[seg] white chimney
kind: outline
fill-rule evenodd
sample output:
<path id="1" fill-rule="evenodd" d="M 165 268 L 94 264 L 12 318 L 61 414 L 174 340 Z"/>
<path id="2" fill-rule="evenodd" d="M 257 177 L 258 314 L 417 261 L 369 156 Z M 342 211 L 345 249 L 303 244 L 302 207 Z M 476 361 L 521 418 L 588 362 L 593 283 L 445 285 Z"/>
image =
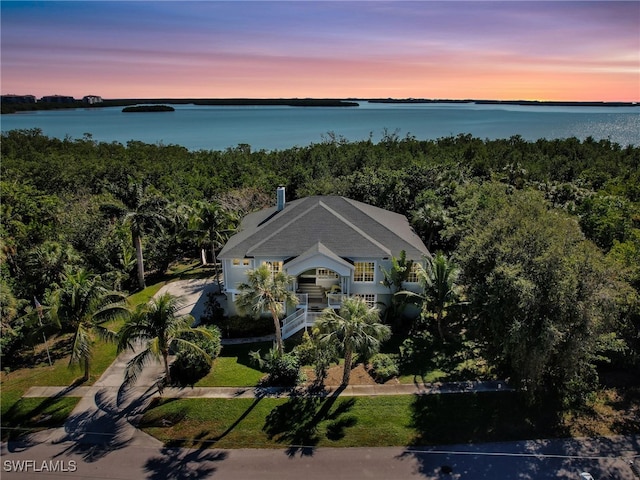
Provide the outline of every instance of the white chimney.
<path id="1" fill-rule="evenodd" d="M 277 188 L 277 211 L 282 211 L 285 207 L 285 187 L 281 186 Z"/>

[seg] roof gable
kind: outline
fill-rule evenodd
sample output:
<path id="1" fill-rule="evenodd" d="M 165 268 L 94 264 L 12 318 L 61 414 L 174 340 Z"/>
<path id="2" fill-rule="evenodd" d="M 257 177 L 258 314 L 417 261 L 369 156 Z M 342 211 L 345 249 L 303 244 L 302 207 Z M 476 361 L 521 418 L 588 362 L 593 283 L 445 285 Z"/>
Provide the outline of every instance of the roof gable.
<path id="1" fill-rule="evenodd" d="M 398 255 L 401 250 L 405 250 L 409 258 L 416 258 L 429 253 L 423 243 L 411 228 L 405 216 L 339 196 L 313 196 L 289 202 L 281 212 L 274 207 L 246 216 L 241 225 L 241 231 L 232 237 L 220 253 L 219 258 L 260 257 L 274 257 L 285 258 L 299 256 L 319 243 L 342 258 L 370 257 L 377 258 Z"/>
<path id="2" fill-rule="evenodd" d="M 355 267 L 351 264 L 347 262 L 330 250 L 320 242 L 318 243 L 305 252 L 289 262 L 285 264 L 287 272 L 292 275 L 297 275 L 310 268 L 308 264 L 315 265 L 322 265 L 330 269 L 343 276 L 349 276 Z"/>

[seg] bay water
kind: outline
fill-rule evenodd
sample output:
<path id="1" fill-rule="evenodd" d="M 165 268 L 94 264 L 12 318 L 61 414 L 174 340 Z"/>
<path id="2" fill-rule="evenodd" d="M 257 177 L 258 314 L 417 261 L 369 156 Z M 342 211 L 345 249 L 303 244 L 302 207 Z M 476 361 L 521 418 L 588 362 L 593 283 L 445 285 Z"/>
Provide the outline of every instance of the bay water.
<path id="1" fill-rule="evenodd" d="M 173 105 L 174 112 L 123 113 L 121 107 L 52 110 L 1 115 L 1 131 L 38 128 L 49 137 L 79 139 L 88 134 L 97 141 L 126 143 L 131 140 L 154 144 L 181 145 L 191 150 L 223 150 L 247 143 L 254 150 L 279 150 L 321 142 L 334 137 L 354 141 L 370 139 L 376 143 L 386 134 L 414 137 L 421 140 L 468 134 L 484 139 L 498 139 L 519 135 L 526 140 L 592 137 L 596 140 L 607 139 L 623 146 L 640 144 L 640 107 L 517 105 L 461 103 L 430 103 L 412 104 L 359 102 L 359 107 L 222 106 Z"/>

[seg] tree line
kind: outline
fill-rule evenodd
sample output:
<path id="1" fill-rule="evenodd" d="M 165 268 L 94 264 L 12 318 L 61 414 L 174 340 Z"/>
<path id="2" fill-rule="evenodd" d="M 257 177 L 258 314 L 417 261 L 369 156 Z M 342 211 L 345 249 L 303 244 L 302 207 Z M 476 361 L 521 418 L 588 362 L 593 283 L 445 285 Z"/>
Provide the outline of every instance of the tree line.
<path id="1" fill-rule="evenodd" d="M 52 139 L 36 129 L 2 133 L 2 198 L 2 356 L 18 347 L 26 333 L 19 320 L 33 304 L 33 298 L 48 299 L 69 276 L 83 269 L 101 277 L 106 289 L 130 292 L 143 287 L 147 276 L 164 272 L 172 262 L 189 257 L 215 262 L 215 256 L 244 214 L 272 204 L 276 186 L 285 186 L 290 199 L 317 194 L 336 194 L 405 214 L 441 265 L 433 265 L 433 272 L 449 273 L 448 291 L 437 292 L 425 275 L 424 311 L 416 318 L 405 318 L 401 303 L 411 300 L 395 294 L 394 318 L 386 320 L 408 336 L 427 330 L 444 340 L 465 335 L 472 337 L 500 372 L 534 393 L 552 384 L 568 398 L 576 398 L 593 388 L 606 365 L 629 369 L 640 367 L 640 318 L 637 299 L 640 288 L 640 148 L 592 138 L 526 141 L 519 137 L 487 141 L 466 134 L 427 141 L 385 130 L 382 140 L 350 142 L 329 131 L 320 143 L 276 151 L 255 150 L 244 144 L 221 151 L 190 151 L 178 145 L 96 142 L 88 133 L 81 139 Z"/>

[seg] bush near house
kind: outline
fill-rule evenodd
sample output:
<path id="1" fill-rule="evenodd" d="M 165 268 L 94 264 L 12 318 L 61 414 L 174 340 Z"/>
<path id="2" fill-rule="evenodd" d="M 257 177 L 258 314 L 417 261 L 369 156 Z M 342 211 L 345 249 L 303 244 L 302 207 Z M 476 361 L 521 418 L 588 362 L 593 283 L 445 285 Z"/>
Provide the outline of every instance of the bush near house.
<path id="1" fill-rule="evenodd" d="M 378 353 L 373 356 L 370 360 L 370 371 L 376 382 L 383 383 L 391 378 L 399 375 L 399 368 L 398 363 L 394 357 L 388 354 Z"/>
<path id="2" fill-rule="evenodd" d="M 196 354 L 192 351 L 178 350 L 174 361 L 171 366 L 171 376 L 174 382 L 183 385 L 192 385 L 205 376 L 210 372 L 212 365 L 202 355 Z M 194 343 L 208 354 L 213 361 L 218 357 L 222 349 L 221 342 L 221 335 L 217 326 L 204 326 L 211 334 L 212 338 L 207 338 L 188 332 L 182 335 L 182 338 Z"/>

